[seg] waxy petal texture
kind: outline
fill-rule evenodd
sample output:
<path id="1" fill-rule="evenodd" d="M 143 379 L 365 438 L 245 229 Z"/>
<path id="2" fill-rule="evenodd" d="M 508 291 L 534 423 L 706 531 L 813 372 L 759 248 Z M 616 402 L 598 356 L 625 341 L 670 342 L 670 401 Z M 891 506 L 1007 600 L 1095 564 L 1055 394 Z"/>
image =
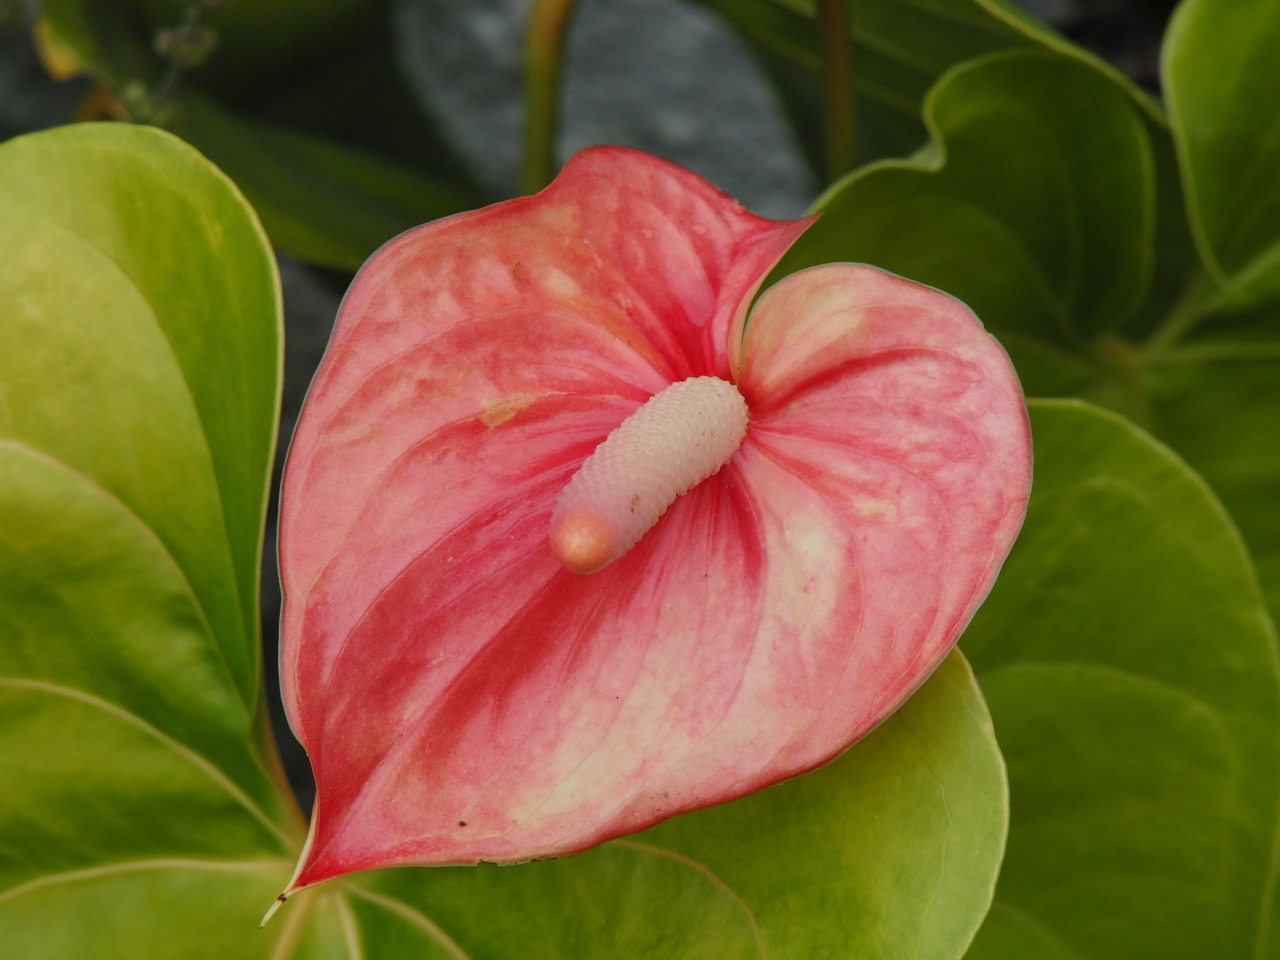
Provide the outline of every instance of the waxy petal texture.
<path id="1" fill-rule="evenodd" d="M 284 482 L 280 537 L 284 606 L 281 668 L 289 719 L 311 757 L 319 791 L 310 840 L 291 891 L 357 868 L 521 860 L 571 853 L 681 812 L 741 795 L 827 761 L 889 714 L 943 658 L 986 593 L 1019 528 L 1029 486 L 1030 450 L 1024 403 L 1007 357 L 964 306 L 943 294 L 865 266 L 831 265 L 795 274 L 764 293 L 747 322 L 746 307 L 766 273 L 810 221 L 763 221 L 692 174 L 637 151 L 601 147 L 578 155 L 543 193 L 430 224 L 395 239 L 369 261 L 349 292 L 293 441 Z M 752 411 L 745 443 L 720 471 L 679 499 L 631 551 L 599 574 L 568 573 L 547 546 L 549 515 L 567 480 L 608 433 L 656 392 L 695 375 L 736 381 Z"/>

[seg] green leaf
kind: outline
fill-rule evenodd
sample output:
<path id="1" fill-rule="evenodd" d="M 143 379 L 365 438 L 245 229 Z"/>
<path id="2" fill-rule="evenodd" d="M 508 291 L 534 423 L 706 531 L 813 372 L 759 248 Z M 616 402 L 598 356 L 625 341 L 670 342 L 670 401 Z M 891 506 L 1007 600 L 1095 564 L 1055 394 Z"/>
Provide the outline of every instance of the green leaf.
<path id="1" fill-rule="evenodd" d="M 1133 341 L 1151 337 L 1178 308 L 1179 301 L 1185 294 L 1189 279 L 1198 276 L 1202 269 L 1186 214 L 1186 201 L 1178 167 L 1175 142 L 1166 122 L 1149 119 L 1145 124 L 1154 163 L 1154 181 L 1151 185 L 1155 196 L 1153 243 L 1154 262 L 1147 299 L 1138 313 L 1122 326 L 1120 333 Z"/>
<path id="2" fill-rule="evenodd" d="M 518 866 L 384 871 L 345 878 L 318 888 L 311 902 L 290 901 L 276 923 L 309 909 L 324 923 L 335 914 L 347 916 L 366 957 L 629 958 L 734 960 L 738 958 L 944 958 L 961 956 L 986 910 L 1002 852 L 1006 815 L 1004 773 L 982 700 L 965 660 L 954 653 L 898 713 L 832 765 L 731 803 L 675 818 L 645 832 L 570 858 Z"/>
<path id="3" fill-rule="evenodd" d="M 867 261 L 945 290 L 965 300 L 1010 350 L 1029 389 L 1050 392 L 1084 389 L 1097 375 L 1087 347 L 1092 334 L 1123 325 L 1136 311 L 1146 291 L 1152 268 L 1151 238 L 1154 220 L 1153 159 L 1142 116 L 1114 83 L 1085 64 L 1049 53 L 1022 50 L 991 55 L 953 70 L 933 90 L 925 106 L 933 142 L 914 159 L 872 165 L 838 183 L 816 205 L 823 216 L 783 259 L 784 272 L 824 261 Z"/>
<path id="4" fill-rule="evenodd" d="M 1151 430 L 1169 441 L 1210 484 L 1241 529 L 1254 560 L 1273 618 L 1280 616 L 1280 510 L 1276 510 L 1280 479 L 1280 406 L 1280 316 L 1272 304 L 1254 332 L 1259 338 L 1232 336 L 1219 321 L 1207 325 L 1181 346 L 1153 353 L 1147 378 Z"/>
<path id="5" fill-rule="evenodd" d="M 0 377 L 10 393 L 4 416 L 5 433 L 92 477 L 156 531 L 184 570 L 221 644 L 242 701 L 257 698 L 259 670 L 257 650 L 260 544 L 279 405 L 279 291 L 273 263 L 237 191 L 200 156 L 166 135 L 105 125 L 81 125 L 9 142 L 0 161 L 0 178 L 5 184 L 6 293 L 16 298 L 3 332 L 11 348 L 0 352 Z M 132 392 L 119 387 L 125 374 L 137 377 Z"/>
<path id="6" fill-rule="evenodd" d="M 1173 455 L 1115 415 L 1069 400 L 1032 403 L 1037 459 L 1036 484 L 1024 529 L 994 590 L 962 641 L 983 684 L 1009 768 L 1012 816 L 1008 853 L 990 920 L 969 955 L 972 960 L 1022 960 L 1028 956 L 1120 960 L 1276 956 L 1271 921 L 1280 823 L 1280 679 L 1274 632 L 1238 534 L 1206 486 Z"/>
<path id="7" fill-rule="evenodd" d="M 271 253 L 247 205 L 232 185 L 191 148 L 158 130 L 121 125 L 79 125 L 12 140 L 0 147 L 0 316 L 0 616 L 0 782 L 18 786 L 0 796 L 0 924 L 8 956 L 41 957 L 215 957 L 265 955 L 272 938 L 257 936 L 255 919 L 286 877 L 301 826 L 269 770 L 261 706 L 257 599 L 263 523 L 274 443 L 280 380 L 280 303 Z"/>
<path id="8" fill-rule="evenodd" d="M 1163 52 L 1163 71 L 1171 121 L 1179 149 L 1190 215 L 1203 258 L 1216 281 L 1226 288 L 1227 298 L 1236 306 L 1251 306 L 1280 296 L 1280 114 L 1275 110 L 1276 59 L 1280 49 L 1280 7 L 1270 0 L 1185 0 L 1171 21 Z"/>

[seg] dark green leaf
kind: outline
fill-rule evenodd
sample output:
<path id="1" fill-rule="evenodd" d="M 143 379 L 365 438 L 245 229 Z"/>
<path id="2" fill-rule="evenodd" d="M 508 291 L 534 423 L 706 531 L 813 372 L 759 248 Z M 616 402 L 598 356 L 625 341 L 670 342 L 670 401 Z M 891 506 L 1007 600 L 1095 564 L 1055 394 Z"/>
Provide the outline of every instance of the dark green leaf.
<path id="1" fill-rule="evenodd" d="M 930 93 L 925 113 L 935 139 L 915 160 L 875 164 L 837 184 L 817 205 L 824 217 L 793 247 L 781 268 L 788 271 L 815 263 L 842 260 L 870 262 L 951 292 L 968 303 L 1009 348 L 1029 389 L 1048 393 L 1084 388 L 1094 376 L 1087 338 L 1128 321 L 1141 302 L 1151 273 L 1151 236 L 1154 216 L 1153 161 L 1142 117 L 1116 84 L 1081 62 L 1038 51 L 1013 51 L 983 58 L 954 70 Z"/>
<path id="2" fill-rule="evenodd" d="M 1168 441 L 1205 477 L 1238 523 L 1254 559 L 1273 617 L 1280 615 L 1280 509 L 1276 509 L 1280 486 L 1280 347 L 1280 306 L 1273 305 L 1254 330 L 1233 337 L 1216 322 L 1179 347 L 1151 351 L 1147 378 L 1151 430 Z"/>
<path id="3" fill-rule="evenodd" d="M 1280 53 L 1280 6 L 1270 0 L 1185 0 L 1171 22 L 1164 49 L 1163 68 L 1171 121 L 1179 148 L 1191 218 L 1203 256 L 1217 282 L 1226 288 L 1226 298 L 1235 306 L 1253 306 L 1280 296 L 1280 113 L 1275 107 L 1277 57 Z"/>
<path id="4" fill-rule="evenodd" d="M 1017 51 L 984 58 L 956 69 L 937 85 L 926 104 L 935 142 L 912 161 L 874 164 L 837 185 L 818 203 L 824 217 L 791 252 L 781 269 L 840 259 L 869 261 L 945 289 L 969 303 L 1011 352 L 1029 394 L 1076 395 L 1121 411 L 1172 445 L 1207 477 L 1235 517 L 1255 557 L 1274 612 L 1280 610 L 1280 527 L 1273 501 L 1280 486 L 1280 390 L 1280 311 L 1272 299 L 1233 319 L 1223 313 L 1223 293 L 1201 272 L 1181 209 L 1184 195 L 1175 172 L 1172 137 L 1163 126 L 1133 106 L 1125 92 L 1085 65 L 1039 52 Z"/>
<path id="5" fill-rule="evenodd" d="M 1274 633 L 1246 553 L 1233 526 L 1204 484 L 1171 454 L 1118 417 L 1068 400 L 1032 403 L 1038 472 L 1026 524 L 995 588 L 963 639 L 989 701 L 1009 767 L 1013 815 L 1008 852 L 991 919 L 970 953 L 972 960 L 1024 960 L 1027 956 L 1126 960 L 1272 956 L 1271 901 L 1280 831 L 1280 679 Z"/>

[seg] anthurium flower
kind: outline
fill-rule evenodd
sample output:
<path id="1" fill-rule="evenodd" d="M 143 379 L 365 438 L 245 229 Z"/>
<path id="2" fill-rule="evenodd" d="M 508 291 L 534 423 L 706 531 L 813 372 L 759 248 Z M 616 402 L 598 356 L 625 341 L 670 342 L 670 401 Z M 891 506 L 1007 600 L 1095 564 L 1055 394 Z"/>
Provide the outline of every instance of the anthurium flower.
<path id="1" fill-rule="evenodd" d="M 761 220 L 693 174 L 638 151 L 598 147 L 578 155 L 544 192 L 429 224 L 396 238 L 371 258 L 352 285 L 298 425 L 284 478 L 280 535 L 283 590 L 282 676 L 288 715 L 313 764 L 318 792 L 308 843 L 288 893 L 349 871 L 391 865 L 522 861 L 572 853 L 679 813 L 737 797 L 824 764 L 877 725 L 919 686 L 950 649 L 988 590 L 1022 522 L 1030 481 L 1029 433 L 1022 393 L 1005 353 L 964 305 L 942 293 L 865 265 L 831 264 L 797 272 L 752 299 L 770 268 L 811 222 Z"/>

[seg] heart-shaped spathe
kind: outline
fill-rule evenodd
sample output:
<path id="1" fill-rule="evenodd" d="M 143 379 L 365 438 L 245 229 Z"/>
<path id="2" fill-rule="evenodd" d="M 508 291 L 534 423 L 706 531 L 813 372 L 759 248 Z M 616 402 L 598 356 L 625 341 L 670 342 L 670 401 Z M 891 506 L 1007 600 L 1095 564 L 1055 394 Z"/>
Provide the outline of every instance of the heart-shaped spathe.
<path id="1" fill-rule="evenodd" d="M 1020 527 L 1030 486 L 1030 440 L 1023 396 L 1005 352 L 964 305 L 941 292 L 861 264 L 829 264 L 791 274 L 749 305 L 767 272 L 810 222 L 761 220 L 693 174 L 636 150 L 597 148 L 579 154 L 544 192 L 432 223 L 395 238 L 368 261 L 348 293 L 292 442 L 283 487 L 280 536 L 284 605 L 281 665 L 287 713 L 314 766 L 318 793 L 308 844 L 287 894 L 342 873 L 378 866 L 518 861 L 572 853 L 679 813 L 749 793 L 830 760 L 890 714 L 944 658 L 988 591 Z M 559 493 L 590 453 L 633 411 L 675 382 L 707 375 L 735 383 L 750 408 L 746 439 L 721 470 L 679 498 L 632 550 L 597 574 L 566 571 L 548 548 L 548 524 Z"/>

